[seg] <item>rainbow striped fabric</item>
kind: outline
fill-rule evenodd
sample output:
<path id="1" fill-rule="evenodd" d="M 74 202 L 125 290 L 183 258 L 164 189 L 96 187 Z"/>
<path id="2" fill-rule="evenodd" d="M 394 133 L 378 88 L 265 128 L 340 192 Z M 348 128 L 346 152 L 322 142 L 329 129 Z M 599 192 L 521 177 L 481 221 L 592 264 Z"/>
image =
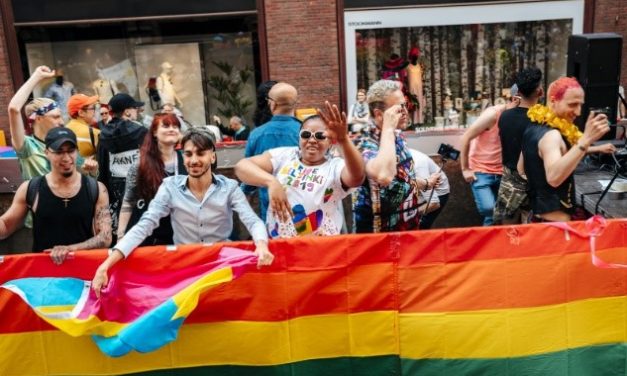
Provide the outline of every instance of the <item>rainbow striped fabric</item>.
<path id="1" fill-rule="evenodd" d="M 147 354 L 132 353 L 115 359 L 104 355 L 88 337 L 70 337 L 38 317 L 16 294 L 0 290 L 0 315 L 6 319 L 0 320 L 0 374 L 72 374 L 79 375 L 140 373 L 148 375 L 470 375 L 625 375 L 627 364 L 627 269 L 599 269 L 590 262 L 589 240 L 553 227 L 538 224 L 512 227 L 456 229 L 416 232 L 275 240 L 270 245 L 276 257 L 273 267 L 249 270 L 238 279 L 201 294 L 196 309 L 189 314 L 175 341 Z M 57 268 L 43 255 L 5 257 L 0 283 L 15 278 L 68 276 L 88 280 L 105 254 L 98 252 L 83 252 Z M 159 247 L 138 250 L 122 267 L 126 270 L 151 274 L 184 269 L 214 259 L 220 244 L 211 247 L 183 246 L 173 253 Z M 609 262 L 625 262 L 627 223 L 613 220 L 596 240 L 597 255 Z M 572 223 L 573 227 L 583 231 L 584 223 Z"/>

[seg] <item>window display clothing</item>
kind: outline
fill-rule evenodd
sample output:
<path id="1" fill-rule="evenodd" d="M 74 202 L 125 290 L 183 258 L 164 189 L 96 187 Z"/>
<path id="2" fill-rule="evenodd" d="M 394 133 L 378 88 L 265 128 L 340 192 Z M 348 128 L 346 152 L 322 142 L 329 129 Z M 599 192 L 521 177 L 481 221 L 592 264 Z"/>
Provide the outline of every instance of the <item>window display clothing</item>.
<path id="1" fill-rule="evenodd" d="M 300 161 L 300 152 L 298 147 L 282 147 L 269 150 L 273 169 L 272 173 L 284 188 L 294 216 L 288 223 L 279 222 L 270 211 L 266 221 L 268 232 L 272 238 L 286 238 L 307 235 L 335 235 L 340 234 L 344 221 L 343 211 L 341 209 L 342 199 L 350 194 L 351 190 L 346 190 L 342 187 L 341 173 L 345 166 L 343 158 L 329 157 L 322 165 L 309 166 Z"/>
<path id="2" fill-rule="evenodd" d="M 118 218 L 125 190 L 125 183 L 131 166 L 136 163 L 139 157 L 139 149 L 148 130 L 140 124 L 136 122 L 115 117 L 101 130 L 97 152 L 100 173 L 98 178 L 106 187 L 109 193 L 110 210 L 112 214 L 112 228 L 115 234 L 117 230 Z"/>
<path id="3" fill-rule="evenodd" d="M 83 119 L 77 118 L 75 119 L 71 119 L 66 125 L 66 127 L 72 130 L 76 134 L 78 145 L 79 154 L 83 157 L 89 157 L 96 154 L 96 153 L 100 131 L 86 123 Z"/>
<path id="4" fill-rule="evenodd" d="M 547 182 L 546 173 L 543 160 L 539 155 L 539 151 L 538 144 L 541 138 L 549 131 L 558 131 L 548 126 L 532 123 L 524 132 L 522 143 L 524 162 L 524 166 L 528 179 L 528 187 L 529 201 L 533 214 L 542 214 L 560 210 L 567 213 L 572 214 L 574 210 L 574 204 L 575 200 L 574 191 L 574 173 L 567 178 L 557 187 L 553 187 Z M 567 146 L 571 146 L 563 135 L 562 138 Z"/>
<path id="5" fill-rule="evenodd" d="M 47 98 L 53 99 L 59 105 L 59 109 L 61 110 L 63 118 L 67 121 L 70 118 L 68 113 L 67 104 L 69 98 L 76 93 L 74 86 L 71 82 L 66 81 L 62 81 L 62 85 L 56 82 L 52 83 L 46 91 L 43 96 Z"/>
<path id="6" fill-rule="evenodd" d="M 226 241 L 233 228 L 233 211 L 237 212 L 240 219 L 252 236 L 254 241 L 267 240 L 268 238 L 264 224 L 251 208 L 237 181 L 220 175 L 213 175 L 213 181 L 202 200 L 198 200 L 187 186 L 187 175 L 178 175 L 164 179 L 147 211 L 133 228 L 114 247 L 127 256 L 157 227 L 161 218 L 170 215 L 173 231 L 174 244 L 212 243 Z"/>
<path id="7" fill-rule="evenodd" d="M 424 123 L 424 110 L 426 103 L 423 90 L 422 66 L 418 63 L 414 64 L 410 63 L 407 67 L 408 90 L 410 94 L 416 97 L 418 104 L 418 108 L 414 110 L 412 122 L 419 124 Z"/>
<path id="8" fill-rule="evenodd" d="M 293 146 L 298 146 L 299 142 L 299 133 L 301 122 L 295 117 L 287 115 L 274 115 L 269 122 L 260 127 L 256 128 L 251 132 L 246 145 L 245 156 L 246 158 L 262 154 L 266 151 L 276 147 Z M 265 221 L 268 202 L 268 194 L 266 188 L 258 188 L 259 193 L 260 213 L 261 219 Z"/>
<path id="9" fill-rule="evenodd" d="M 94 92 L 99 98 L 99 103 L 108 103 L 113 96 L 119 92 L 117 85 L 114 81 L 105 79 L 96 79 L 92 84 L 92 88 Z"/>
<path id="10" fill-rule="evenodd" d="M 164 104 L 168 103 L 174 105 L 180 105 L 180 101 L 179 101 L 174 87 L 170 75 L 163 73 L 157 78 L 156 86 L 161 99 L 161 103 Z"/>
<path id="11" fill-rule="evenodd" d="M 397 173 L 388 187 L 382 187 L 373 179 L 368 177 L 361 186 L 357 188 L 353 196 L 353 204 L 355 232 L 361 233 L 401 231 L 418 229 L 420 220 L 418 209 L 420 198 L 420 191 L 417 185 L 413 159 L 402 135 L 397 130 L 395 142 L 397 161 Z M 379 151 L 379 146 L 381 131 L 372 122 L 365 133 L 357 138 L 355 142 L 366 164 L 375 157 Z"/>

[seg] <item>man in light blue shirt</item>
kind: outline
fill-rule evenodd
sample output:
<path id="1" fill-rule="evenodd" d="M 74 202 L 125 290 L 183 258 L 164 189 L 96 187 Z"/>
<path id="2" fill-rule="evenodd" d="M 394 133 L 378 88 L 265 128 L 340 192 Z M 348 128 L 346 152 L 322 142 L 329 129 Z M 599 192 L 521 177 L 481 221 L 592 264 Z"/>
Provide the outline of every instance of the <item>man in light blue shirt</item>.
<path id="1" fill-rule="evenodd" d="M 156 195 L 139 221 L 114 247 L 108 258 L 100 265 L 94 277 L 92 286 L 97 296 L 108 281 L 107 271 L 110 267 L 130 254 L 158 226 L 161 218 L 170 215 L 174 234 L 174 244 L 201 243 L 209 243 L 225 241 L 232 230 L 233 222 L 232 215 L 234 210 L 238 213 L 241 220 L 251 234 L 255 243 L 259 266 L 271 264 L 274 257 L 268 250 L 268 237 L 264 224 L 251 208 L 237 182 L 220 175 L 215 175 L 211 172 L 217 166 L 215 147 L 208 131 L 200 128 L 191 128 L 182 139 L 184 163 L 189 175 L 179 175 L 165 178 Z"/>
<path id="2" fill-rule="evenodd" d="M 247 142 L 245 154 L 246 158 L 261 154 L 270 149 L 287 146 L 299 146 L 299 139 L 300 121 L 294 117 L 298 94 L 296 89 L 291 85 L 283 82 L 279 82 L 272 87 L 267 96 L 268 103 L 273 116 L 270 121 L 255 129 L 251 133 Z M 259 188 L 259 194 L 260 212 L 261 218 L 265 221 L 268 204 L 268 194 L 266 188 Z"/>

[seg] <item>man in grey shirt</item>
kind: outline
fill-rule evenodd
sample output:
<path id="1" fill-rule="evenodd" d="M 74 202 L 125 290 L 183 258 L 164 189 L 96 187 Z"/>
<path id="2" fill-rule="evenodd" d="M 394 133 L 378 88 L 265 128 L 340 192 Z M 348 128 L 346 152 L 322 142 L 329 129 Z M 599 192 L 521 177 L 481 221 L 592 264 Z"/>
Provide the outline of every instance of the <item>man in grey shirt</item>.
<path id="1" fill-rule="evenodd" d="M 174 234 L 173 239 L 175 244 L 206 243 L 225 241 L 233 226 L 233 210 L 237 211 L 240 219 L 251 234 L 255 243 L 259 266 L 270 265 L 275 257 L 269 252 L 267 242 L 268 238 L 264 224 L 251 208 L 235 180 L 219 175 L 214 175 L 212 171 L 217 165 L 215 147 L 208 131 L 200 128 L 193 128 L 185 134 L 182 140 L 184 163 L 189 175 L 179 175 L 165 178 L 146 212 L 139 221 L 113 248 L 108 258 L 98 267 L 91 286 L 98 296 L 108 281 L 107 271 L 110 267 L 130 254 L 158 225 L 161 218 L 170 215 Z"/>

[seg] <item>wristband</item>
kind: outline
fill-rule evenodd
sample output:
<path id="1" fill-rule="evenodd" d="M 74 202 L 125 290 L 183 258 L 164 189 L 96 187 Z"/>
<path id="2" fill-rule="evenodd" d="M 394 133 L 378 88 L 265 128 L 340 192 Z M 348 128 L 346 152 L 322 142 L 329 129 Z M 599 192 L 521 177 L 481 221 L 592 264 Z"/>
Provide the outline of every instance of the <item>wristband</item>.
<path id="1" fill-rule="evenodd" d="M 580 148 L 578 149 L 585 153 L 585 151 L 586 153 L 588 148 L 581 145 L 582 144 L 577 143 L 577 147 Z"/>

